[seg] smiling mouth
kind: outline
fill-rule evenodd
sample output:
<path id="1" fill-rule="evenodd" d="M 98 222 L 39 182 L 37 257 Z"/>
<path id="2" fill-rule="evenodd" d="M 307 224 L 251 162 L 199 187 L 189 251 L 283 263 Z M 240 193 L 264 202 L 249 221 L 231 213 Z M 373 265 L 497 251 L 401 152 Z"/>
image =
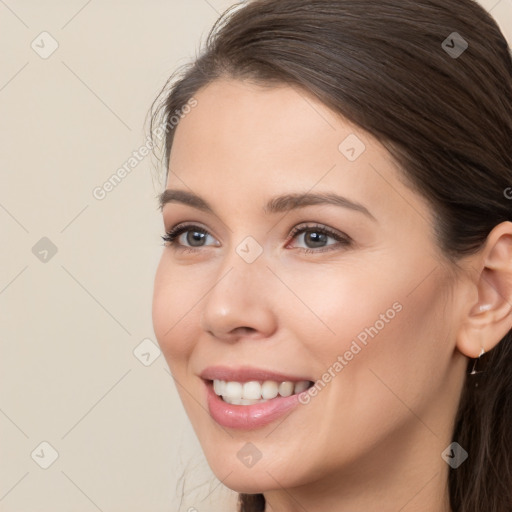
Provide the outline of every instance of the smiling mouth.
<path id="1" fill-rule="evenodd" d="M 228 381 L 214 379 L 209 381 L 216 395 L 220 397 L 223 401 L 232 405 L 252 405 L 266 402 L 273 399 L 281 397 L 287 397 L 298 394 L 308 389 L 315 384 L 311 381 L 304 380 L 295 382 L 289 381 L 280 382 L 268 380 L 264 381 L 250 381 L 246 382 Z"/>

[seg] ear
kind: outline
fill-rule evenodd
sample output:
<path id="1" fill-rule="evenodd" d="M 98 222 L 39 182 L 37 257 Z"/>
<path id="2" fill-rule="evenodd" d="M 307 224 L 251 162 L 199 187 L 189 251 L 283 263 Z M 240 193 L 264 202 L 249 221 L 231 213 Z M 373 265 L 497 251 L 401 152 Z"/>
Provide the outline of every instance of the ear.
<path id="1" fill-rule="evenodd" d="M 467 357 L 476 358 L 480 355 L 482 347 L 487 353 L 496 346 L 512 327 L 512 222 L 506 221 L 498 225 L 489 233 L 485 246 L 472 261 L 472 270 L 476 272 L 476 284 L 478 300 L 475 304 L 473 294 L 471 303 L 468 303 L 468 313 L 464 316 L 462 324 L 457 334 L 456 346 Z"/>

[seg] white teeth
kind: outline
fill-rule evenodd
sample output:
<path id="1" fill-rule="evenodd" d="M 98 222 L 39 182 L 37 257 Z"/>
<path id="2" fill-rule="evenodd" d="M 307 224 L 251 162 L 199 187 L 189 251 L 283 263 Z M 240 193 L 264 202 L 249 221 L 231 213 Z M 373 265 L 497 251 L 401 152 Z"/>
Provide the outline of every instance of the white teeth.
<path id="1" fill-rule="evenodd" d="M 279 396 L 286 397 L 303 392 L 309 388 L 310 382 L 306 381 L 293 382 L 289 381 L 282 382 L 270 381 L 258 382 L 260 381 L 251 381 L 242 383 L 234 381 L 213 380 L 213 387 L 215 394 L 222 397 L 226 402 L 235 405 L 251 405 L 255 403 L 261 403 Z"/>
<path id="2" fill-rule="evenodd" d="M 279 386 L 279 394 L 284 397 L 287 397 L 293 395 L 294 385 L 292 382 L 286 381 L 288 382 L 282 382 Z"/>
<path id="3" fill-rule="evenodd" d="M 223 395 L 229 398 L 238 398 L 238 399 L 242 398 L 242 392 L 243 388 L 241 383 L 237 382 L 230 381 L 225 383 L 225 387 Z"/>
<path id="4" fill-rule="evenodd" d="M 257 400 L 261 399 L 261 387 L 258 381 L 251 381 L 243 384 L 243 394 L 242 398 L 247 399 Z"/>
<path id="5" fill-rule="evenodd" d="M 278 386 L 277 382 L 271 381 L 264 381 L 261 387 L 261 393 L 262 397 L 266 399 L 270 399 L 275 398 L 278 394 Z"/>
<path id="6" fill-rule="evenodd" d="M 225 381 L 215 380 L 213 381 L 214 391 L 215 393 L 220 396 L 221 395 L 224 393 L 225 383 Z"/>

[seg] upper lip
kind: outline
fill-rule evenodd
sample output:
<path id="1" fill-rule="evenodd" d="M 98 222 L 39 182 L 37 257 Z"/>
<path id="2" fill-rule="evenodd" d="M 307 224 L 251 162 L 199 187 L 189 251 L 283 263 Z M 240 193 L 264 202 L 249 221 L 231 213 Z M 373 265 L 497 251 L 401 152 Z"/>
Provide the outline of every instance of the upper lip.
<path id="1" fill-rule="evenodd" d="M 200 373 L 200 378 L 207 380 L 217 380 L 241 382 L 258 381 L 266 381 L 266 380 L 279 382 L 292 381 L 290 382 L 311 381 L 311 379 L 304 377 L 300 377 L 281 373 L 265 369 L 246 366 L 233 367 L 221 366 L 209 366 Z"/>

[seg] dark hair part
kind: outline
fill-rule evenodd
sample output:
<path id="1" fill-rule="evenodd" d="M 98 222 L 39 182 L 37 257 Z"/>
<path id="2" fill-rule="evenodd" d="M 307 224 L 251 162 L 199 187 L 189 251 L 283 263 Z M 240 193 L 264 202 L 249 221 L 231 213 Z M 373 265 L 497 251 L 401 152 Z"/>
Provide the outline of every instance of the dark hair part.
<path id="1" fill-rule="evenodd" d="M 229 8 L 212 28 L 203 51 L 197 59 L 171 76 L 152 106 L 151 131 L 162 121 L 165 125 L 165 163 L 168 168 L 175 127 L 167 120 L 202 88 L 218 78 L 248 79 L 263 84 L 288 84 L 313 94 L 324 104 L 373 135 L 387 148 L 402 170 L 404 182 L 430 202 L 435 219 L 434 230 L 437 242 L 449 261 L 457 267 L 457 259 L 480 250 L 493 226 L 511 219 L 511 203 L 504 192 L 512 183 L 512 59 L 508 44 L 494 19 L 474 0 L 252 0 L 242 6 Z M 510 512 L 512 508 L 512 334 L 512 330 L 480 362 L 487 366 L 477 389 L 467 376 L 454 424 L 453 438 L 470 454 L 468 460 L 449 474 L 450 499 L 453 512 Z M 239 494 L 240 512 L 264 511 L 265 500 L 262 494 L 251 495 Z M 459 57 L 452 56 L 441 43 L 456 31 L 469 45 Z"/>

